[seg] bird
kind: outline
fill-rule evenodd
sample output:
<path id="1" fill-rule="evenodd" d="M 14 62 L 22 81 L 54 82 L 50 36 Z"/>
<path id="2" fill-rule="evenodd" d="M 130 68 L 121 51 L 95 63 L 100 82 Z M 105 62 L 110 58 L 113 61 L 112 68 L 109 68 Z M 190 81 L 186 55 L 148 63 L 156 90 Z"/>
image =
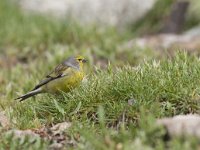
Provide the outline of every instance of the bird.
<path id="1" fill-rule="evenodd" d="M 31 97 L 41 93 L 45 93 L 58 94 L 62 92 L 66 92 L 66 93 L 70 91 L 79 85 L 83 79 L 85 75 L 84 71 L 83 70 L 83 66 L 87 61 L 83 56 L 79 55 L 74 57 L 73 56 L 68 58 L 58 65 L 48 74 L 47 74 L 43 80 L 38 84 L 29 92 L 15 99 L 16 100 L 23 101 Z"/>

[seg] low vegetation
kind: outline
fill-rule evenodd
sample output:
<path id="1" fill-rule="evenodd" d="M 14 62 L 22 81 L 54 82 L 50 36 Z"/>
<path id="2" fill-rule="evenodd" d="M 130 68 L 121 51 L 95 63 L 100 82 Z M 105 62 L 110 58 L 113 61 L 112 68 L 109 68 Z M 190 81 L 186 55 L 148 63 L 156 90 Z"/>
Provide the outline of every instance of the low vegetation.
<path id="1" fill-rule="evenodd" d="M 200 62 L 198 57 L 184 52 L 179 52 L 172 58 L 165 58 L 158 60 L 158 53 L 150 49 L 140 49 L 135 47 L 127 49 L 120 49 L 119 45 L 126 41 L 131 37 L 131 33 L 120 33 L 115 29 L 99 29 L 94 26 L 88 27 L 83 27 L 75 23 L 67 22 L 63 20 L 49 19 L 38 15 L 24 14 L 16 6 L 12 5 L 7 1 L 0 1 L 0 36 L 3 37 L 0 41 L 0 64 L 1 68 L 0 77 L 0 101 L 1 111 L 5 111 L 10 120 L 10 129 L 34 129 L 48 128 L 55 124 L 62 122 L 71 122 L 72 126 L 64 132 L 68 141 L 62 149 L 114 149 L 118 150 L 125 149 L 144 149 L 148 150 L 155 149 L 186 149 L 197 149 L 199 145 L 198 139 L 189 137 L 179 138 L 166 138 L 166 133 L 165 129 L 156 125 L 156 119 L 164 117 L 168 117 L 180 114 L 200 113 L 200 105 L 199 101 L 200 89 Z M 18 96 L 33 88 L 42 78 L 47 73 L 57 64 L 69 55 L 81 54 L 89 59 L 89 63 L 85 66 L 85 70 L 88 74 L 81 86 L 68 93 L 64 93 L 59 97 L 47 94 L 39 95 L 21 103 L 13 100 Z M 39 137 L 31 137 L 17 138 L 1 127 L 0 140 L 0 149 L 47 149 L 52 145 L 52 141 L 47 138 Z"/>

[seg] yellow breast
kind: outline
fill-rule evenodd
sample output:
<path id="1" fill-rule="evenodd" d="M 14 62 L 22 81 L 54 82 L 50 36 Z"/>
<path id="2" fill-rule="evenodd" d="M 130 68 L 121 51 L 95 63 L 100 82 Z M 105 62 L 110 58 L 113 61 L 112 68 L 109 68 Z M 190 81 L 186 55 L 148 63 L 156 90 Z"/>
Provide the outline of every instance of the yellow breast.
<path id="1" fill-rule="evenodd" d="M 68 92 L 72 89 L 76 87 L 80 84 L 84 77 L 84 73 L 82 71 L 74 70 L 74 69 L 69 72 L 71 73 L 63 77 L 56 79 L 52 81 L 51 81 L 45 85 L 44 90 L 45 91 L 51 93 L 58 93 L 62 91 L 64 92 Z"/>

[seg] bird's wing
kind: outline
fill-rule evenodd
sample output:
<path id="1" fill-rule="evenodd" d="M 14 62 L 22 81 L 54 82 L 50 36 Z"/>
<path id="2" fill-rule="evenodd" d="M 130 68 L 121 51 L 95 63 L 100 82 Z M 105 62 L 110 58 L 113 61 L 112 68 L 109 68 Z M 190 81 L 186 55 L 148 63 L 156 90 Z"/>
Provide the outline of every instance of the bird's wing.
<path id="1" fill-rule="evenodd" d="M 61 75 L 61 77 L 63 73 L 66 69 L 70 68 L 69 67 L 63 64 L 58 65 L 53 71 L 51 71 L 47 76 L 46 74 L 46 78 L 48 78 L 52 77 L 53 78 Z"/>
<path id="2" fill-rule="evenodd" d="M 47 75 L 45 79 L 42 80 L 39 84 L 35 86 L 33 90 L 35 90 L 51 81 L 62 77 L 67 75 L 62 73 L 69 68 L 69 67 L 62 64 L 61 64 L 59 65 L 52 71 Z"/>

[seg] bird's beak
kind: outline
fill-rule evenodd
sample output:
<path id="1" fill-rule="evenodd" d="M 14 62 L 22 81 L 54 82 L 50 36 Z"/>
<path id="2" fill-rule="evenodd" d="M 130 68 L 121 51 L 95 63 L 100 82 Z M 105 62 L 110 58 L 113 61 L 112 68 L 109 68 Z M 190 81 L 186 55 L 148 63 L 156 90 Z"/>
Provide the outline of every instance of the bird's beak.
<path id="1" fill-rule="evenodd" d="M 82 62 L 84 63 L 89 62 L 85 59 L 83 59 Z"/>

